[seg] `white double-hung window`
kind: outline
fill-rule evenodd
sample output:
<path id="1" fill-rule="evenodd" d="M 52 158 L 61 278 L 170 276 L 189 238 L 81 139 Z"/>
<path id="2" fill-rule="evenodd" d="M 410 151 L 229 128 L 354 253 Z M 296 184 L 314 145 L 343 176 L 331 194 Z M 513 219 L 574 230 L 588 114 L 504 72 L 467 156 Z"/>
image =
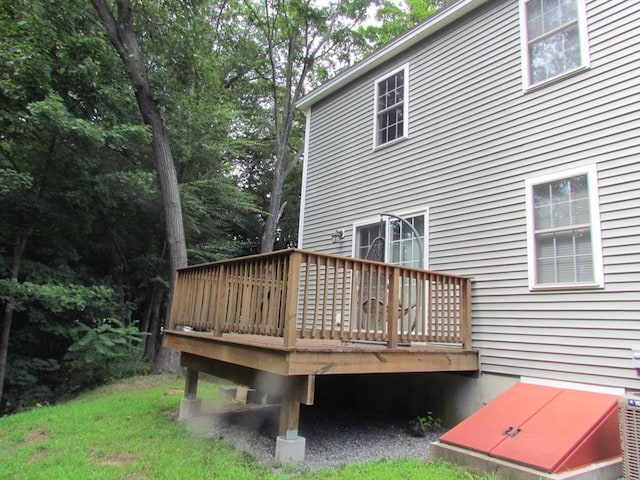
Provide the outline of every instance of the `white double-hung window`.
<path id="1" fill-rule="evenodd" d="M 374 148 L 407 137 L 408 133 L 408 65 L 388 74 L 377 80 L 375 84 L 374 123 Z"/>
<path id="2" fill-rule="evenodd" d="M 588 66 L 589 61 L 586 25 L 586 14 L 584 0 L 521 0 L 522 53 L 524 68 L 524 82 L 525 88 L 533 86 Z"/>
<path id="3" fill-rule="evenodd" d="M 603 286 L 603 279 L 599 211 L 597 193 L 597 176 L 595 166 L 554 175 L 528 180 L 526 184 L 529 272 L 529 284 L 531 289 L 596 288 Z"/>

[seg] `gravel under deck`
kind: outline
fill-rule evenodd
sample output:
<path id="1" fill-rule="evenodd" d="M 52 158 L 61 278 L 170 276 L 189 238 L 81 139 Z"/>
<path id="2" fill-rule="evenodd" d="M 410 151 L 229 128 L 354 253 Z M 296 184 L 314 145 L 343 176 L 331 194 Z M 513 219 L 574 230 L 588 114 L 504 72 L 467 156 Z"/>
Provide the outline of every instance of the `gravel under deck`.
<path id="1" fill-rule="evenodd" d="M 304 468 L 313 469 L 332 467 L 378 459 L 427 458 L 430 443 L 438 438 L 442 431 L 430 432 L 424 437 L 415 437 L 410 434 L 407 427 L 408 420 L 369 412 L 359 412 L 340 407 L 314 406 L 301 406 L 299 434 L 306 438 L 306 446 Z M 210 412 L 189 422 L 200 433 L 212 438 L 221 438 L 262 463 L 273 464 L 278 424 L 279 406 L 255 406 L 238 403 L 228 403 L 216 407 L 216 412 Z"/>

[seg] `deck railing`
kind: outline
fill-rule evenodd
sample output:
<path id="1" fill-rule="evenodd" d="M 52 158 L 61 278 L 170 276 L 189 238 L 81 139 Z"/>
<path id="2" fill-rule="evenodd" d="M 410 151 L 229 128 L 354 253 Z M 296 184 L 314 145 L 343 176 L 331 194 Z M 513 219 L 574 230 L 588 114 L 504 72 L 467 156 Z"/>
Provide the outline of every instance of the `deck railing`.
<path id="1" fill-rule="evenodd" d="M 171 328 L 209 332 L 217 336 L 227 333 L 262 335 L 283 338 L 284 346 L 293 346 L 298 339 L 330 339 L 359 342 L 385 342 L 391 349 L 408 342 L 420 342 L 453 345 L 466 349 L 471 349 L 471 282 L 470 278 L 365 260 L 293 249 L 187 267 L 178 270 L 171 316 Z"/>

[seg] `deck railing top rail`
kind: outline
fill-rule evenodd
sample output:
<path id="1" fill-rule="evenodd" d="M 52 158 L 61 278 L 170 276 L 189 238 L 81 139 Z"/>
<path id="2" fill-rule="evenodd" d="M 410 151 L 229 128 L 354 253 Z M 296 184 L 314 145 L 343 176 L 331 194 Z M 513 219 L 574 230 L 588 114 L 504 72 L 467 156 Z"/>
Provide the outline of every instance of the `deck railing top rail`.
<path id="1" fill-rule="evenodd" d="M 261 335 L 281 337 L 285 346 L 293 346 L 298 339 L 335 339 L 343 341 L 364 341 L 385 342 L 391 349 L 406 342 L 421 342 L 455 345 L 465 349 L 471 349 L 471 279 L 467 277 L 299 249 L 290 249 L 185 267 L 178 270 L 171 315 L 171 328 L 211 332 L 214 336 L 229 333 Z"/>

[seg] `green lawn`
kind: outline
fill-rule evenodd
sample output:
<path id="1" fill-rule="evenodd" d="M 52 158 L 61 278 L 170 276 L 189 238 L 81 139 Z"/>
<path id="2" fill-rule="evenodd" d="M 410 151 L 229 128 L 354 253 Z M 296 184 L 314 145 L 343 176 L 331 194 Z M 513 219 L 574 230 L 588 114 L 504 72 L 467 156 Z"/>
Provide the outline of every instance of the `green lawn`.
<path id="1" fill-rule="evenodd" d="M 376 480 L 406 478 L 426 480 L 479 479 L 453 466 L 416 460 L 371 462 L 342 467 L 336 470 L 305 471 L 300 467 L 277 468 L 273 465 L 258 464 L 246 455 L 235 450 L 223 441 L 201 437 L 176 421 L 175 417 L 182 394 L 183 380 L 165 376 L 151 376 L 131 379 L 98 389 L 67 403 L 0 418 L 0 479 L 41 480 L 75 479 L 231 479 L 318 479 L 338 480 L 367 479 Z M 199 394 L 208 399 L 217 399 L 219 386 L 215 383 L 200 381 Z"/>

